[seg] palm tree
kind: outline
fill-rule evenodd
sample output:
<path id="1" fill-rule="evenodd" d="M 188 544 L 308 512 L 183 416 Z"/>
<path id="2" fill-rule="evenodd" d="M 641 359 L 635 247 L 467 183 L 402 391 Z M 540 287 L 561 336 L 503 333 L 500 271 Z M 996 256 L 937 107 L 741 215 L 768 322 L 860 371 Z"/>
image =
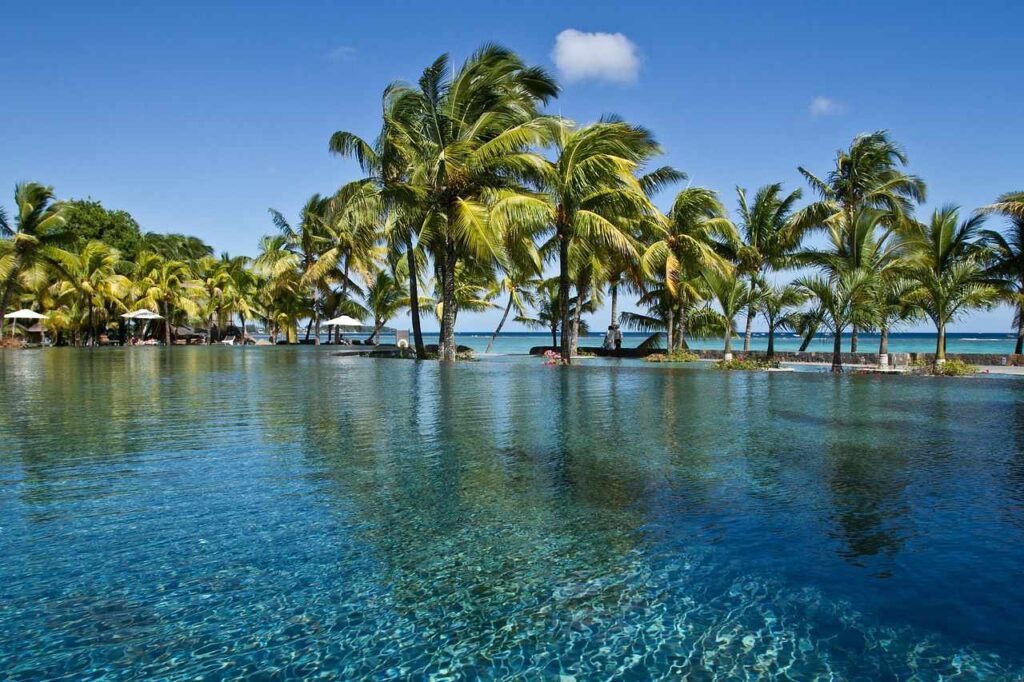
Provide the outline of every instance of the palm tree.
<path id="1" fill-rule="evenodd" d="M 308 340 L 315 324 L 317 338 L 319 338 L 319 327 L 322 310 L 320 304 L 329 282 L 329 274 L 326 268 L 316 267 L 321 253 L 324 249 L 327 215 L 331 205 L 331 199 L 315 193 L 307 201 L 301 210 L 299 223 L 294 227 L 286 220 L 282 213 L 272 208 L 269 211 L 275 225 L 286 240 L 286 247 L 299 257 L 299 267 L 302 285 L 309 288 L 312 294 L 312 314 L 306 329 L 306 339 Z"/>
<path id="2" fill-rule="evenodd" d="M 742 240 L 736 255 L 740 267 L 750 280 L 751 288 L 756 290 L 766 286 L 764 277 L 768 272 L 793 266 L 793 256 L 800 247 L 802 236 L 801 226 L 793 222 L 793 207 L 802 196 L 802 192 L 798 189 L 784 196 L 781 182 L 761 187 L 756 193 L 752 203 L 748 202 L 746 190 L 740 187 L 736 188 L 739 205 L 739 219 L 738 230 Z M 743 351 L 749 352 L 756 309 L 752 305 L 747 312 L 744 336 Z"/>
<path id="3" fill-rule="evenodd" d="M 828 278 L 822 276 L 802 277 L 794 283 L 816 299 L 818 311 L 815 317 L 831 331 L 833 338 L 832 372 L 839 373 L 843 372 L 842 363 L 841 341 L 844 330 L 851 325 L 870 326 L 876 322 L 874 302 L 876 294 L 877 278 L 869 271 L 863 268 L 841 271 L 835 276 Z"/>
<path id="4" fill-rule="evenodd" d="M 911 222 L 914 205 L 926 199 L 926 185 L 920 178 L 904 173 L 902 168 L 909 161 L 904 151 L 890 139 L 886 130 L 856 135 L 848 150 L 837 150 L 834 167 L 823 180 L 801 166 L 798 170 L 819 197 L 818 201 L 806 207 L 794 215 L 794 224 L 803 229 L 824 229 L 839 233 L 838 242 L 849 245 L 848 256 L 853 262 L 852 268 L 859 268 L 859 255 L 856 248 L 862 239 L 856 235 L 846 235 L 843 230 L 853 230 L 859 223 L 856 217 L 863 209 L 871 209 L 878 216 L 873 225 L 893 229 L 899 228 Z M 853 325 L 851 333 L 851 352 L 856 352 L 857 338 L 857 325 Z"/>
<path id="5" fill-rule="evenodd" d="M 577 286 L 577 297 L 585 299 L 597 273 L 591 264 L 609 259 L 638 261 L 639 251 L 635 235 L 639 224 L 657 214 L 637 173 L 645 162 L 662 151 L 648 130 L 616 119 L 607 118 L 593 124 L 580 126 L 563 119 L 554 126 L 555 159 L 547 164 L 541 176 L 541 185 L 546 195 L 546 205 L 541 211 L 553 237 L 545 249 L 556 256 L 559 269 L 559 300 L 561 307 L 561 356 L 564 363 L 570 363 L 578 336 L 579 319 L 570 319 L 570 286 L 575 279 Z M 577 306 L 575 312 L 579 315 L 581 307 Z"/>
<path id="6" fill-rule="evenodd" d="M 124 311 L 123 299 L 130 292 L 131 282 L 127 277 L 116 272 L 120 259 L 119 252 L 100 241 L 88 241 L 78 252 L 59 250 L 54 251 L 54 255 L 66 277 L 57 283 L 58 287 L 68 287 L 76 293 L 82 306 L 87 312 L 87 324 L 90 346 L 97 346 L 98 336 L 95 315 L 98 310 L 106 320 L 106 309 L 108 305 L 114 305 Z"/>
<path id="7" fill-rule="evenodd" d="M 22 275 L 33 269 L 57 267 L 57 250 L 70 242 L 69 237 L 64 230 L 65 224 L 62 205 L 54 202 L 53 188 L 38 183 L 29 182 L 16 184 L 14 197 L 17 208 L 13 229 L 5 215 L 0 222 L 0 233 L 4 238 L 0 252 L 0 281 L 2 288 L 2 299 L 0 303 L 0 321 L 7 312 L 8 305 Z"/>
<path id="8" fill-rule="evenodd" d="M 658 229 L 658 239 L 648 246 L 641 259 L 641 267 L 648 278 L 663 283 L 667 294 L 679 304 L 666 306 L 669 350 L 674 350 L 676 339 L 683 340 L 687 329 L 687 319 L 675 320 L 676 311 L 684 314 L 703 298 L 700 292 L 704 285 L 702 275 L 708 273 L 727 275 L 733 269 L 726 256 L 734 252 L 733 246 L 739 239 L 734 226 L 725 215 L 725 209 L 713 191 L 705 188 L 691 187 L 679 192 L 667 217 L 667 222 Z"/>
<path id="9" fill-rule="evenodd" d="M 558 278 L 551 278 L 541 281 L 536 288 L 536 295 L 533 305 L 536 311 L 533 317 L 520 313 L 514 320 L 529 328 L 548 330 L 552 337 L 552 348 L 559 348 L 558 335 L 562 321 L 560 303 L 558 299 L 559 293 L 559 283 Z"/>
<path id="10" fill-rule="evenodd" d="M 877 321 L 880 334 L 878 365 L 883 368 L 888 365 L 888 339 L 891 329 L 897 324 L 913 319 L 918 315 L 918 311 L 910 301 L 910 297 L 915 288 L 915 283 L 904 276 L 901 265 L 886 275 L 880 276 L 875 305 L 877 312 Z"/>
<path id="11" fill-rule="evenodd" d="M 557 85 L 542 69 L 525 66 L 518 56 L 502 47 L 487 45 L 474 54 L 452 75 L 445 54 L 424 71 L 417 87 L 395 84 L 389 90 L 395 114 L 393 120 L 413 160 L 408 183 L 419 191 L 424 209 L 419 241 L 432 253 L 435 271 L 441 284 L 442 311 L 439 357 L 444 362 L 454 361 L 456 350 L 454 331 L 458 310 L 456 289 L 460 263 L 468 259 L 476 265 L 499 265 L 504 257 L 502 233 L 508 222 L 491 220 L 491 208 L 505 201 L 506 215 L 523 213 L 511 207 L 527 195 L 522 184 L 542 170 L 545 161 L 529 148 L 549 138 L 550 121 L 538 115 L 538 106 L 557 94 Z"/>
<path id="12" fill-rule="evenodd" d="M 799 324 L 798 317 L 800 313 L 798 309 L 807 300 L 807 294 L 797 286 L 790 284 L 782 286 L 769 286 L 761 290 L 759 309 L 766 321 L 768 334 L 766 357 L 769 360 L 773 359 L 775 351 L 774 345 L 776 332 L 780 330 L 795 329 Z"/>
<path id="13" fill-rule="evenodd" d="M 367 307 L 374 319 L 374 329 L 368 340 L 375 341 L 382 327 L 402 309 L 407 306 L 409 302 L 402 284 L 395 280 L 388 272 L 382 270 L 377 272 L 374 278 L 367 286 L 366 301 Z"/>
<path id="14" fill-rule="evenodd" d="M 720 271 L 714 270 L 708 270 L 703 273 L 710 296 L 719 306 L 718 323 L 723 333 L 724 339 L 723 360 L 727 362 L 733 360 L 732 347 L 732 339 L 736 332 L 735 319 L 740 312 L 752 304 L 751 290 L 748 284 L 739 277 L 735 270 Z"/>
<path id="15" fill-rule="evenodd" d="M 233 282 L 231 275 L 226 269 L 222 260 L 212 256 L 204 256 L 196 261 L 192 268 L 194 276 L 204 294 L 202 318 L 208 327 L 207 341 L 211 344 L 216 340 L 219 340 L 222 318 L 227 303 L 226 299 Z M 214 328 L 218 329 L 215 340 Z"/>
<path id="16" fill-rule="evenodd" d="M 842 273 L 863 269 L 880 278 L 890 277 L 892 270 L 900 268 L 902 244 L 897 234 L 906 227 L 886 227 L 888 214 L 881 210 L 862 206 L 853 213 L 852 223 L 848 224 L 847 213 L 839 214 L 827 224 L 825 231 L 830 247 L 823 250 L 810 250 L 795 255 L 797 262 L 819 268 L 831 279 L 837 279 Z M 851 325 L 851 337 L 850 352 L 857 352 L 858 342 L 857 333 L 858 325 Z"/>
<path id="17" fill-rule="evenodd" d="M 948 205 L 934 211 L 929 224 L 918 224 L 906 238 L 907 258 L 907 276 L 917 286 L 909 298 L 935 323 L 937 335 L 935 359 L 936 365 L 945 362 L 946 327 L 962 313 L 973 308 L 988 307 L 998 299 L 998 291 L 987 283 L 985 263 L 986 252 L 976 240 L 985 217 L 978 213 L 961 222 L 958 207 Z"/>
<path id="18" fill-rule="evenodd" d="M 424 218 L 424 197 L 421 188 L 413 187 L 409 181 L 414 161 L 414 150 L 404 136 L 417 128 L 414 120 L 399 121 L 399 116 L 409 116 L 415 113 L 408 108 L 396 109 L 395 104 L 403 99 L 393 96 L 390 86 L 383 96 L 383 124 L 375 143 L 371 145 L 358 136 L 348 131 L 335 131 L 330 140 L 329 147 L 332 153 L 356 158 L 367 177 L 364 182 L 371 184 L 378 190 L 382 209 L 387 212 L 390 225 L 387 238 L 392 256 L 405 255 L 414 343 L 417 358 L 424 359 L 426 354 L 422 333 L 419 305 L 419 276 L 423 250 L 417 249 L 414 241 Z"/>
<path id="19" fill-rule="evenodd" d="M 981 242 L 991 254 L 988 262 L 987 277 L 1002 292 L 1004 299 L 1014 307 L 1015 314 L 1016 340 L 1014 353 L 1018 355 L 1024 353 L 1024 192 L 1004 194 L 997 202 L 984 208 L 985 213 L 1001 213 L 1010 219 L 1010 225 L 1008 231 L 984 230 L 979 232 Z"/>
<path id="20" fill-rule="evenodd" d="M 139 299 L 147 306 L 157 306 L 162 312 L 164 319 L 164 338 L 166 346 L 171 344 L 171 329 L 175 315 L 180 310 L 187 316 L 196 316 L 201 312 L 193 292 L 201 288 L 201 284 L 193 279 L 188 263 L 178 260 L 169 260 L 152 253 L 141 253 L 137 258 L 137 275 L 135 285 L 139 292 Z"/>
<path id="21" fill-rule="evenodd" d="M 526 316 L 528 307 L 534 305 L 535 299 L 532 288 L 540 281 L 532 274 L 526 274 L 520 269 L 513 267 L 499 279 L 492 292 L 495 296 L 500 293 L 507 294 L 507 302 L 501 318 L 488 343 L 485 352 L 490 352 L 496 339 L 500 333 L 512 310 L 516 310 L 516 319 Z"/>
<path id="22" fill-rule="evenodd" d="M 276 333 L 279 328 L 287 330 L 289 342 L 298 318 L 309 307 L 301 272 L 302 258 L 293 248 L 289 238 L 283 234 L 262 237 L 259 244 L 259 253 L 252 263 L 253 271 L 260 280 L 257 297 L 270 329 L 272 342 L 276 342 Z"/>

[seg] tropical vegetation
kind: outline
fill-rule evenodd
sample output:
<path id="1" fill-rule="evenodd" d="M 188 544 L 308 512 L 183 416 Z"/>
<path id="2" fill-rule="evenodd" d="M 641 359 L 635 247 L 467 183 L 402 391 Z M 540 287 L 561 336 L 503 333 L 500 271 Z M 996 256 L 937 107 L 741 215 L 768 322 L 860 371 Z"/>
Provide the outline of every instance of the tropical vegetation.
<path id="1" fill-rule="evenodd" d="M 166 319 L 145 324 L 140 331 L 170 344 L 195 327 L 208 343 L 261 324 L 272 340 L 320 342 L 327 319 L 346 314 L 365 323 L 367 340 L 378 341 L 384 325 L 411 326 L 416 357 L 453 361 L 457 356 L 456 330 L 460 312 L 493 309 L 501 314 L 490 343 L 512 322 L 551 333 L 551 347 L 564 365 L 578 356 L 590 313 L 609 300 L 612 324 L 649 333 L 644 348 L 662 348 L 666 359 L 687 358 L 688 336 L 722 337 L 724 357 L 731 359 L 734 337 L 740 336 L 745 357 L 757 319 L 767 328 L 770 362 L 776 334 L 786 329 L 809 340 L 822 331 L 833 336 L 833 370 L 842 371 L 842 335 L 848 332 L 855 352 L 860 331 L 879 332 L 882 357 L 892 328 L 926 319 L 937 329 L 936 363 L 943 363 L 947 326 L 968 311 L 1004 303 L 1015 308 L 1016 353 L 1024 351 L 1024 192 L 1009 192 L 969 215 L 946 206 L 921 223 L 915 213 L 926 197 L 925 182 L 907 171 L 908 155 L 885 130 L 857 135 L 821 176 L 798 166 L 812 197 L 801 207 L 802 190 L 768 182 L 751 194 L 737 186 L 734 217 L 713 188 L 676 185 L 687 178 L 680 170 L 655 164 L 662 150 L 651 130 L 611 116 L 582 125 L 545 109 L 560 93 L 554 78 L 503 47 L 487 44 L 457 67 L 443 54 L 413 82 L 392 82 L 383 91 L 379 127 L 371 138 L 343 129 L 329 135 L 328 151 L 358 163 L 360 176 L 326 192 L 313 193 L 297 211 L 272 209 L 254 257 L 219 255 L 198 237 L 145 232 L 129 214 L 89 200 L 59 200 L 52 188 L 32 181 L 16 185 L 12 210 L 0 212 L 0 315 L 23 306 L 48 314 L 45 325 L 60 343 L 95 346 L 129 331 L 121 315 L 145 307 Z M 423 342 L 423 317 L 436 317 L 441 332 L 436 348 Z M 640 310 L 619 311 L 621 292 L 633 294 Z"/>

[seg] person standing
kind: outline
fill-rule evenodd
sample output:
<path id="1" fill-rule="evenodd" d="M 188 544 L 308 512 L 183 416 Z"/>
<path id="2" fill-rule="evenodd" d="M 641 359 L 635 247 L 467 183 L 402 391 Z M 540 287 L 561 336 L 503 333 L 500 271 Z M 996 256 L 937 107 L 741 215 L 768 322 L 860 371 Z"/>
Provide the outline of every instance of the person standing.
<path id="1" fill-rule="evenodd" d="M 622 333 L 620 328 L 618 324 L 616 324 L 611 328 L 613 331 L 613 337 L 614 347 L 617 352 L 621 351 L 622 345 Z"/>
<path id="2" fill-rule="evenodd" d="M 613 325 L 610 325 L 606 333 L 603 344 L 603 348 L 606 350 L 612 350 L 615 346 L 615 329 Z"/>

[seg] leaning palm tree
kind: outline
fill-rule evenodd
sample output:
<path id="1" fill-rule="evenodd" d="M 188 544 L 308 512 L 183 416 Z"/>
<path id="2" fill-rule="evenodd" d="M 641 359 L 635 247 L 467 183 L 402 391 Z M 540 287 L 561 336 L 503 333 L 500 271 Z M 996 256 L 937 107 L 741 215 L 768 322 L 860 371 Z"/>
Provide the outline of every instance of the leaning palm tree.
<path id="1" fill-rule="evenodd" d="M 389 90 L 398 133 L 405 142 L 412 160 L 408 184 L 417 190 L 424 206 L 419 241 L 432 255 L 441 293 L 442 312 L 439 357 L 444 362 L 454 361 L 456 350 L 454 330 L 458 312 L 457 294 L 459 266 L 467 261 L 476 266 L 492 267 L 503 262 L 504 229 L 520 220 L 491 220 L 491 208 L 503 201 L 509 208 L 528 196 L 523 183 L 537 175 L 546 162 L 530 148 L 550 138 L 551 121 L 539 115 L 539 105 L 558 94 L 556 84 L 541 68 L 527 67 L 515 53 L 491 44 L 477 51 L 453 74 L 445 54 L 425 70 L 417 86 L 395 84 Z M 530 224 L 538 222 L 535 210 Z"/>
<path id="2" fill-rule="evenodd" d="M 983 246 L 977 241 L 984 218 L 981 213 L 960 222 L 958 207 L 949 205 L 936 210 L 927 225 L 919 224 L 906 236 L 907 261 L 906 276 L 914 282 L 915 288 L 908 298 L 926 314 L 935 325 L 937 334 L 935 360 L 937 365 L 945 362 L 946 326 L 968 310 L 989 307 L 998 300 L 999 291 L 988 283 L 985 265 L 986 253 Z"/>
<path id="3" fill-rule="evenodd" d="M 717 317 L 718 325 L 722 332 L 724 339 L 723 360 L 727 362 L 733 360 L 732 347 L 732 340 L 736 333 L 736 316 L 750 305 L 752 298 L 750 286 L 733 270 L 721 272 L 708 269 L 703 276 L 706 282 L 709 295 L 719 308 Z"/>
<path id="4" fill-rule="evenodd" d="M 987 248 L 990 255 L 987 264 L 987 277 L 1001 292 L 1005 301 L 1013 306 L 1015 313 L 1014 324 L 1016 333 L 1015 354 L 1019 355 L 1024 353 L 1024 191 L 1002 195 L 997 202 L 981 209 L 986 213 L 1001 213 L 1010 219 L 1010 226 L 1006 231 L 984 230 L 978 232 L 982 242 Z"/>
<path id="5" fill-rule="evenodd" d="M 745 188 L 737 187 L 739 210 L 738 230 L 742 241 L 736 253 L 736 259 L 743 273 L 749 277 L 751 289 L 761 289 L 767 286 L 764 276 L 769 272 L 790 267 L 794 264 L 793 256 L 800 247 L 803 235 L 802 226 L 793 221 L 794 206 L 803 193 L 798 189 L 784 195 L 781 182 L 761 187 L 750 203 Z M 750 351 L 753 323 L 756 311 L 752 305 L 747 311 L 743 344 L 744 353 Z"/>
<path id="6" fill-rule="evenodd" d="M 0 251 L 0 286 L 2 290 L 0 305 L 0 321 L 7 312 L 8 305 L 18 285 L 19 278 L 31 269 L 57 267 L 56 250 L 70 243 L 69 237 L 66 233 L 62 204 L 54 202 L 53 189 L 38 183 L 28 182 L 15 185 L 15 202 L 17 206 L 13 228 L 5 215 L 0 222 L 0 235 L 6 238 Z"/>
<path id="7" fill-rule="evenodd" d="M 814 298 L 818 313 L 815 317 L 830 330 L 833 336 L 832 372 L 839 373 L 843 372 L 842 361 L 841 341 L 844 330 L 851 325 L 856 324 L 866 328 L 876 323 L 876 310 L 874 306 L 876 294 L 877 277 L 864 267 L 840 272 L 835 276 L 828 278 L 819 275 L 799 278 L 795 283 L 810 297 Z"/>
<path id="8" fill-rule="evenodd" d="M 408 305 L 408 300 L 405 294 L 404 286 L 385 270 L 377 271 L 373 279 L 368 283 L 366 291 L 366 307 L 373 317 L 374 321 L 373 330 L 368 340 L 375 343 L 382 327 L 400 311 Z"/>
<path id="9" fill-rule="evenodd" d="M 807 294 L 797 286 L 791 284 L 782 286 L 768 286 L 760 292 L 758 307 L 766 322 L 768 335 L 766 357 L 769 361 L 774 358 L 775 350 L 775 336 L 778 331 L 796 328 L 800 323 L 799 317 L 800 313 L 799 308 L 807 299 Z"/>
<path id="10" fill-rule="evenodd" d="M 549 332 L 552 338 L 552 348 L 559 348 L 558 336 L 562 319 L 560 314 L 561 308 L 558 298 L 559 286 L 558 278 L 551 278 L 541 281 L 536 287 L 536 296 L 533 305 L 535 311 L 533 317 L 523 313 L 516 316 L 515 321 L 529 328 L 536 329 L 543 329 Z"/>

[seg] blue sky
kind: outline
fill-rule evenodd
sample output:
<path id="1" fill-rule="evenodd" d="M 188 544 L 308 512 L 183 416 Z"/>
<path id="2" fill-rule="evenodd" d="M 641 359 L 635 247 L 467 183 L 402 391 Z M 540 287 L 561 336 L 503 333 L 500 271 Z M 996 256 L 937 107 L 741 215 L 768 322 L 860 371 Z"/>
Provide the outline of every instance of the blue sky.
<path id="1" fill-rule="evenodd" d="M 563 93 L 551 110 L 583 122 L 612 112 L 653 129 L 667 152 L 662 161 L 687 171 L 693 183 L 717 189 L 732 208 L 737 184 L 750 188 L 776 181 L 802 188 L 796 165 L 825 173 L 836 150 L 861 131 L 887 128 L 910 154 L 910 169 L 928 181 L 930 198 L 921 215 L 949 201 L 972 209 L 1024 184 L 1024 104 L 1019 35 L 1024 5 L 1014 2 L 684 2 L 639 4 L 618 2 L 453 2 L 420 7 L 412 3 L 272 2 L 176 3 L 9 3 L 0 25 L 0 202 L 9 207 L 14 183 L 28 178 L 54 185 L 60 197 L 90 197 L 131 212 L 147 230 L 194 233 L 222 250 L 253 255 L 259 235 L 271 231 L 268 206 L 293 216 L 311 192 L 330 192 L 359 173 L 357 167 L 326 153 L 329 133 L 343 128 L 370 135 L 377 129 L 381 89 L 391 80 L 412 79 L 442 51 L 460 60 L 485 41 L 501 42 L 562 77 Z M 636 49 L 637 69 L 617 61 L 622 42 L 603 43 L 588 57 L 586 41 L 561 71 L 552 59 L 556 36 L 566 30 L 620 34 Z M 957 326 L 965 331 L 1005 331 L 1011 314 L 1002 309 L 974 315 Z M 460 329 L 490 329 L 497 314 L 462 315 Z M 590 77 L 568 80 L 566 67 L 588 70 Z"/>

